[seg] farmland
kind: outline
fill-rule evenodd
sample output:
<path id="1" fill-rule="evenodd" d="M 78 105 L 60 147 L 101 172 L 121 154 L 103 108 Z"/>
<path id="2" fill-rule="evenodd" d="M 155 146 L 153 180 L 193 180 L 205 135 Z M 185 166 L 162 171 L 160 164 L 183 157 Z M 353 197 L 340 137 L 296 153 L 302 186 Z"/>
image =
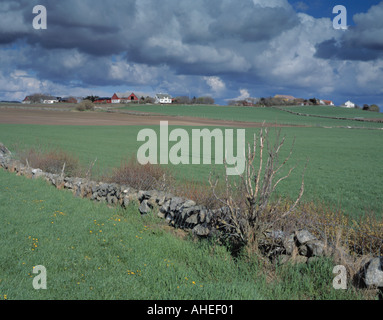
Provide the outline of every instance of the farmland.
<path id="1" fill-rule="evenodd" d="M 29 180 L 0 170 L 0 215 L 3 227 L 0 242 L 2 249 L 0 255 L 0 299 L 247 299 L 366 299 L 353 290 L 337 291 L 332 289 L 332 262 L 325 259 L 316 263 L 274 270 L 271 279 L 257 261 L 234 260 L 224 248 L 205 241 L 189 241 L 187 233 L 169 229 L 163 221 L 151 215 L 141 217 L 134 203 L 126 210 L 112 208 L 83 199 L 74 198 L 69 192 L 57 190 L 42 181 Z M 63 150 L 77 158 L 85 166 L 96 160 L 92 173 L 93 180 L 101 179 L 124 161 L 135 157 L 141 143 L 137 141 L 137 133 L 144 128 L 150 128 L 158 133 L 160 120 L 169 120 L 170 129 L 181 128 L 190 133 L 193 128 L 246 128 L 246 141 L 250 142 L 254 134 L 258 134 L 263 121 L 270 126 L 270 137 L 272 142 L 278 129 L 287 137 L 281 157 L 286 156 L 295 137 L 294 151 L 288 165 L 298 165 L 290 178 L 278 187 L 277 192 L 286 199 L 296 197 L 300 187 L 302 170 L 308 158 L 309 162 L 305 177 L 305 192 L 302 201 L 321 204 L 342 210 L 345 214 L 356 217 L 371 213 L 382 217 L 382 195 L 383 167 L 379 164 L 383 156 L 381 124 L 298 116 L 278 109 L 222 107 L 217 113 L 218 107 L 198 106 L 130 106 L 110 112 L 89 112 L 30 110 L 19 113 L 11 109 L 0 109 L 0 141 L 15 153 L 31 148 L 50 150 Z M 223 166 L 201 165 L 169 165 L 167 167 L 179 182 L 193 181 L 206 186 L 209 173 L 213 170 L 223 172 Z M 41 264 L 49 269 L 49 291 L 35 291 L 32 287 L 32 266 Z M 342 109 L 341 116 L 353 118 L 349 110 Z M 346 129 L 344 123 L 355 125 L 358 129 Z M 330 111 L 323 109 L 323 114 L 330 115 Z"/>
<path id="2" fill-rule="evenodd" d="M 44 148 L 59 148 L 75 154 L 85 166 L 97 158 L 97 162 L 94 171 L 99 176 L 120 165 L 121 161 L 135 156 L 140 145 L 137 141 L 137 134 L 143 128 L 151 128 L 158 132 L 159 120 L 169 120 L 172 127 L 185 128 L 189 133 L 195 125 L 202 126 L 211 130 L 217 126 L 246 127 L 247 142 L 251 140 L 254 133 L 259 133 L 259 121 L 282 124 L 289 123 L 297 126 L 284 126 L 281 133 L 287 137 L 285 151 L 287 153 L 295 136 L 296 140 L 291 165 L 298 163 L 298 167 L 288 183 L 280 186 L 279 193 L 292 198 L 299 189 L 301 171 L 305 161 L 309 158 L 309 165 L 306 175 L 304 201 L 319 201 L 338 208 L 351 215 L 359 215 L 367 212 L 382 215 L 382 206 L 381 182 L 383 178 L 383 169 L 379 162 L 383 155 L 381 130 L 369 130 L 383 125 L 378 123 L 366 123 L 372 127 L 355 130 L 342 128 L 345 121 L 339 120 L 311 118 L 309 122 L 325 120 L 327 126 L 329 120 L 334 123 L 332 128 L 316 125 L 308 126 L 307 117 L 302 117 L 274 109 L 262 108 L 244 108 L 222 107 L 221 113 L 216 112 L 218 107 L 186 106 L 137 106 L 128 108 L 147 113 L 154 111 L 168 113 L 164 116 L 140 116 L 127 114 L 92 112 L 94 113 L 64 113 L 65 117 L 58 113 L 50 112 L 50 120 L 37 113 L 38 117 L 29 117 L 22 122 L 40 123 L 35 125 L 21 124 L 0 124 L 0 140 L 11 149 L 21 149 L 33 146 L 44 146 Z M 206 184 L 212 165 L 185 165 L 169 166 L 175 177 L 181 181 L 192 178 L 202 184 Z M 60 124 L 60 118 L 66 124 L 72 123 L 82 125 L 41 125 L 50 122 L 56 116 L 56 124 Z M 355 114 L 354 110 L 341 109 L 342 115 Z M 354 125 L 365 126 L 364 122 L 349 121 Z M 238 120 L 249 122 L 230 122 L 230 117 Z M 269 134 L 274 135 L 275 130 L 271 129 Z M 193 116 L 200 117 L 193 122 Z M 217 117 L 221 122 L 212 119 Z M 91 125 L 95 123 L 103 125 Z"/>

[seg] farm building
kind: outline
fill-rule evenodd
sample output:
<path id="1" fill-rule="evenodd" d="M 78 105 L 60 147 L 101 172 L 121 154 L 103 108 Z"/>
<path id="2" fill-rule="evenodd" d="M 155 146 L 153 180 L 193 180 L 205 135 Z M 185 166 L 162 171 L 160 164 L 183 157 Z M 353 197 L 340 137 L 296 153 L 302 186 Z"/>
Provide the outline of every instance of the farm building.
<path id="1" fill-rule="evenodd" d="M 74 97 L 65 97 L 63 98 L 59 97 L 57 98 L 60 103 L 76 103 L 74 104 L 78 103 L 78 99 Z"/>
<path id="2" fill-rule="evenodd" d="M 31 97 L 30 96 L 26 96 L 22 102 L 22 104 L 31 104 Z"/>
<path id="3" fill-rule="evenodd" d="M 320 100 L 320 103 L 321 105 L 334 106 L 334 105 L 333 101 L 329 100 Z"/>
<path id="4" fill-rule="evenodd" d="M 57 103 L 60 101 L 56 99 L 46 99 L 42 101 L 44 102 L 42 103 L 47 104 L 52 104 Z"/>
<path id="5" fill-rule="evenodd" d="M 341 106 L 343 107 L 348 108 L 355 108 L 355 104 L 353 102 L 349 101 L 348 101 L 344 103 L 345 104 Z"/>
<path id="6" fill-rule="evenodd" d="M 155 95 L 155 103 L 164 104 L 171 104 L 173 101 L 172 97 L 168 94 L 164 94 L 160 93 Z"/>
<path id="7" fill-rule="evenodd" d="M 111 101 L 111 103 L 128 103 L 134 101 L 139 101 L 139 98 L 133 93 L 129 94 L 123 93 L 116 93 L 112 96 Z"/>
<path id="8" fill-rule="evenodd" d="M 112 98 L 108 97 L 100 97 L 98 98 L 93 102 L 98 104 L 107 103 L 112 103 Z"/>

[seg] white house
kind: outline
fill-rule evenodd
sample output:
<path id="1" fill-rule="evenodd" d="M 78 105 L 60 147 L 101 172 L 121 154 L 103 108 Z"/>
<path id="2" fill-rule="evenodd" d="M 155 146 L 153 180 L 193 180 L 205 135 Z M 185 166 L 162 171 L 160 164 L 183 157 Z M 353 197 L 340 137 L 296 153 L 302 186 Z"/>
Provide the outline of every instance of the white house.
<path id="1" fill-rule="evenodd" d="M 320 100 L 320 103 L 321 105 L 334 106 L 334 105 L 333 101 L 329 100 Z"/>
<path id="2" fill-rule="evenodd" d="M 355 104 L 353 102 L 349 101 L 348 101 L 344 103 L 343 107 L 348 108 L 355 108 Z"/>
<path id="3" fill-rule="evenodd" d="M 43 100 L 43 103 L 46 104 L 52 104 L 60 102 L 56 99 L 46 99 L 48 100 Z"/>
<path id="4" fill-rule="evenodd" d="M 166 104 L 171 104 L 172 102 L 172 98 L 169 94 L 165 94 L 159 93 L 161 94 L 156 94 L 155 99 L 155 103 Z"/>

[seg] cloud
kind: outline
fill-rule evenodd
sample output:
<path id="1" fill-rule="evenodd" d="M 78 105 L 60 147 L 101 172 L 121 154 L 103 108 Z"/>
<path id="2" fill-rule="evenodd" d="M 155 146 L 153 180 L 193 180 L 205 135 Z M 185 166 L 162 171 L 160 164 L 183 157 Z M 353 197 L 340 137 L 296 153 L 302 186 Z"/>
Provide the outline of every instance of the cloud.
<path id="1" fill-rule="evenodd" d="M 203 78 L 214 93 L 218 94 L 226 90 L 226 86 L 225 83 L 218 77 L 214 76 L 212 77 L 205 77 Z"/>
<path id="2" fill-rule="evenodd" d="M 240 95 L 236 98 L 233 100 L 244 100 L 248 98 L 250 98 L 250 94 L 247 89 L 240 89 Z"/>
<path id="3" fill-rule="evenodd" d="M 354 92 L 363 95 L 383 87 L 383 77 L 380 77 L 383 46 L 383 3 L 372 7 L 366 12 L 354 16 L 355 25 L 346 31 L 334 30 L 331 17 L 318 19 L 304 13 L 297 13 L 288 0 L 196 0 L 192 1 L 162 0 L 160 4 L 157 0 L 117 0 L 107 3 L 102 0 L 63 1 L 33 0 L 3 0 L 0 9 L 0 69 L 6 94 L 10 95 L 48 88 L 67 91 L 99 87 L 101 92 L 107 87 L 148 87 L 169 93 L 195 95 L 209 93 L 221 98 L 239 95 L 244 97 L 251 91 L 257 96 L 266 96 L 281 92 L 289 92 L 296 96 L 348 94 Z M 38 4 L 46 6 L 48 15 L 48 30 L 34 30 L 32 26 L 32 8 Z M 302 11 L 307 0 L 296 3 Z M 370 80 L 375 82 L 371 87 Z"/>
<path id="4" fill-rule="evenodd" d="M 328 39 L 318 44 L 317 47 L 316 57 L 324 59 L 349 60 L 360 61 L 370 61 L 383 58 L 383 1 L 381 3 L 370 8 L 367 13 L 362 13 L 354 15 L 353 19 L 356 25 L 348 28 L 348 31 L 342 32 L 339 39 Z"/>

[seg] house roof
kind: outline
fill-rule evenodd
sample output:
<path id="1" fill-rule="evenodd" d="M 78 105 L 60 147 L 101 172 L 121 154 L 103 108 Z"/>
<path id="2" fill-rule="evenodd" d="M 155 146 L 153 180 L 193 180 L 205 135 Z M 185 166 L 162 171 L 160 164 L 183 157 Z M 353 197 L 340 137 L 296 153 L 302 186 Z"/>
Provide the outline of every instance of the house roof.
<path id="1" fill-rule="evenodd" d="M 166 98 L 170 99 L 172 98 L 171 95 L 167 94 L 158 93 L 160 94 L 156 94 L 156 97 L 159 99 L 166 99 Z"/>

